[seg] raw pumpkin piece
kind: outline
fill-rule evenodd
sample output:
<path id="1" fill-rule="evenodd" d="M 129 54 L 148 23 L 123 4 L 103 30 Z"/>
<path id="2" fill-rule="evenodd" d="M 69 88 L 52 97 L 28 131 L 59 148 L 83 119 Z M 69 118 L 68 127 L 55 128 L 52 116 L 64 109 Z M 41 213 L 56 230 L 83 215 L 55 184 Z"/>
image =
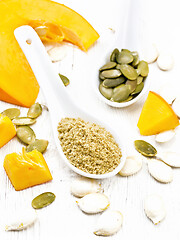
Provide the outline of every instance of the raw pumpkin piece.
<path id="1" fill-rule="evenodd" d="M 0 115 L 0 149 L 3 146 L 13 138 L 16 134 L 16 130 L 12 122 L 8 117 L 1 114 Z"/>
<path id="2" fill-rule="evenodd" d="M 1 100 L 18 105 L 29 107 L 35 102 L 39 91 L 39 85 L 27 61 L 14 36 L 14 30 L 18 27 L 24 25 L 30 25 L 37 31 L 42 41 L 57 42 L 67 41 L 78 46 L 85 51 L 100 37 L 94 29 L 83 17 L 71 9 L 62 4 L 57 3 L 49 0 L 0 0 L 0 14 L 1 18 L 0 27 L 0 38 L 0 55 L 1 59 L 0 66 L 0 100 Z"/>
<path id="3" fill-rule="evenodd" d="M 171 107 L 161 96 L 154 92 L 150 91 L 146 100 L 143 107 L 137 126 L 138 126 L 141 135 L 152 135 L 157 134 L 164 131 L 170 130 L 175 128 L 179 125 L 179 121 L 176 115 Z"/>
<path id="4" fill-rule="evenodd" d="M 45 160 L 42 154 L 36 150 L 26 153 L 24 149 L 24 147 L 22 153 L 23 154 L 13 153 L 9 154 L 5 156 L 4 163 L 4 168 L 11 182 L 15 189 L 16 190 L 21 190 L 40 184 L 47 182 L 51 180 L 52 180 L 52 176 L 47 165 Z"/>

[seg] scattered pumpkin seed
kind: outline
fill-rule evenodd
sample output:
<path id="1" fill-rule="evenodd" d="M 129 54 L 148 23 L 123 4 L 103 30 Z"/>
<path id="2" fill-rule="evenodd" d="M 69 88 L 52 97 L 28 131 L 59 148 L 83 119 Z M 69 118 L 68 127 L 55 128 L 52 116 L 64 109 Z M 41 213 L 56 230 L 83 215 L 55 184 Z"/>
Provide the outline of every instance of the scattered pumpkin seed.
<path id="1" fill-rule="evenodd" d="M 5 110 L 0 114 L 2 114 L 10 118 L 11 120 L 19 116 L 20 114 L 20 110 L 16 108 L 10 108 Z"/>
<path id="2" fill-rule="evenodd" d="M 32 105 L 29 109 L 27 115 L 27 117 L 32 118 L 36 118 L 40 116 L 42 112 L 42 106 L 38 103 L 36 103 Z"/>
<path id="3" fill-rule="evenodd" d="M 142 60 L 143 61 L 140 61 L 137 67 L 137 69 L 139 69 L 141 73 L 141 76 L 146 77 L 148 75 L 149 71 L 149 67 L 147 62 Z"/>
<path id="4" fill-rule="evenodd" d="M 107 88 L 108 88 L 111 87 L 109 88 L 115 87 L 123 83 L 125 80 L 122 76 L 122 79 L 120 76 L 119 78 L 113 79 L 105 79 L 103 82 L 103 86 Z"/>
<path id="5" fill-rule="evenodd" d="M 121 84 L 118 89 L 119 90 L 114 91 L 116 92 L 112 94 L 111 101 L 117 102 L 121 102 L 127 99 L 129 96 L 131 89 L 130 91 L 130 86 L 122 84 Z"/>
<path id="6" fill-rule="evenodd" d="M 55 195 L 54 193 L 50 192 L 45 192 L 41 194 L 36 197 L 32 200 L 32 204 L 31 204 L 34 209 L 40 209 L 49 205 L 54 201 L 56 196 Z"/>
<path id="7" fill-rule="evenodd" d="M 37 120 L 27 117 L 18 117 L 16 118 L 15 118 L 11 121 L 16 125 L 20 126 L 27 125 L 31 125 L 35 123 L 36 121 Z"/>
<path id="8" fill-rule="evenodd" d="M 119 51 L 116 47 L 111 54 L 110 59 L 110 61 L 114 62 L 115 60 L 116 62 L 116 57 L 119 52 Z"/>
<path id="9" fill-rule="evenodd" d="M 113 93 L 113 89 L 111 88 L 107 88 L 103 86 L 103 84 L 102 82 L 99 86 L 99 90 L 100 92 L 105 98 L 110 99 L 111 99 Z"/>
<path id="10" fill-rule="evenodd" d="M 157 150 L 149 143 L 143 140 L 135 140 L 134 143 L 136 150 L 143 155 L 148 157 L 152 157 L 156 155 L 157 154 Z"/>
<path id="11" fill-rule="evenodd" d="M 111 70 L 106 70 L 102 71 L 102 76 L 106 78 L 118 78 L 121 74 L 121 72 L 117 69 L 109 69 Z"/>
<path id="12" fill-rule="evenodd" d="M 138 86 L 137 84 L 136 90 L 135 88 L 134 92 L 130 93 L 133 95 L 140 93 L 144 87 L 144 82 L 141 82 Z"/>
<path id="13" fill-rule="evenodd" d="M 131 66 L 127 64 L 123 64 L 120 66 L 120 70 L 124 76 L 130 80 L 133 80 L 137 79 L 138 75 L 135 69 Z"/>
<path id="14" fill-rule="evenodd" d="M 157 64 L 160 69 L 164 71 L 167 71 L 172 69 L 174 65 L 174 61 L 173 56 L 168 53 L 164 52 L 160 53 L 160 54 L 157 60 Z"/>
<path id="15" fill-rule="evenodd" d="M 62 81 L 65 86 L 69 85 L 70 82 L 68 78 L 65 76 L 61 74 L 59 74 L 60 77 Z"/>
<path id="16" fill-rule="evenodd" d="M 116 59 L 117 63 L 122 64 L 127 64 L 132 62 L 134 58 L 133 58 L 132 54 L 126 51 L 122 51 L 120 52 L 116 55 Z"/>
<path id="17" fill-rule="evenodd" d="M 28 126 L 22 126 L 18 127 L 16 131 L 18 139 L 22 142 L 26 144 L 30 144 L 35 141 L 36 137 L 36 136 L 33 130 Z"/>
<path id="18" fill-rule="evenodd" d="M 35 149 L 40 152 L 43 153 L 44 153 L 47 148 L 47 147 L 49 143 L 47 140 L 39 139 L 41 140 L 37 139 L 35 141 L 30 144 L 26 147 L 26 152 L 30 152 L 34 150 Z"/>
<path id="19" fill-rule="evenodd" d="M 134 156 L 130 156 L 126 157 L 126 159 L 125 163 L 123 167 L 119 173 L 122 176 L 130 176 L 138 172 L 139 172 L 142 167 L 143 161 L 142 162 L 142 157 L 140 157 L 136 155 Z"/>
<path id="20" fill-rule="evenodd" d="M 108 70 L 113 68 L 116 67 L 117 64 L 114 62 L 108 62 L 108 63 L 102 66 L 99 70 L 99 71 Z"/>

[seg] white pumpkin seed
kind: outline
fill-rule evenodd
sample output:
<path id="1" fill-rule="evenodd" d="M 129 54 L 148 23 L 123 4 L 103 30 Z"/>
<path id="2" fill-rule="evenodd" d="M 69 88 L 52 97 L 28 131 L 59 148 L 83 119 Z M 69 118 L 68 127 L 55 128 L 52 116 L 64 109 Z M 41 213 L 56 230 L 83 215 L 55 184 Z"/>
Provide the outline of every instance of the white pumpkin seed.
<path id="1" fill-rule="evenodd" d="M 180 98 L 176 98 L 173 103 L 172 106 L 172 108 L 177 116 L 180 118 Z"/>
<path id="2" fill-rule="evenodd" d="M 148 159 L 148 168 L 149 172 L 153 178 L 154 177 L 157 181 L 164 183 L 170 183 L 173 179 L 173 172 L 171 167 L 167 165 L 163 162 L 159 160 L 154 159 L 150 159 L 149 161 Z"/>
<path id="3" fill-rule="evenodd" d="M 160 133 L 155 136 L 155 141 L 161 143 L 167 142 L 171 140 L 175 135 L 175 131 L 173 130 L 168 130 L 170 131 L 165 131 Z"/>
<path id="4" fill-rule="evenodd" d="M 147 216 L 154 224 L 158 224 L 160 222 L 164 219 L 166 215 L 166 211 L 165 208 L 164 203 L 161 197 L 157 195 L 153 194 L 151 195 L 150 195 L 145 199 L 144 206 L 144 210 Z"/>
<path id="5" fill-rule="evenodd" d="M 172 152 L 161 152 L 159 156 L 161 160 L 170 166 L 175 167 L 180 167 L 180 153 Z"/>
<path id="6" fill-rule="evenodd" d="M 110 236 L 118 232 L 120 229 L 122 225 L 123 220 L 123 216 L 121 212 L 117 211 L 108 210 L 108 211 L 102 214 L 99 218 L 97 222 L 97 226 L 95 228 L 94 234 L 100 236 Z"/>
<path id="7" fill-rule="evenodd" d="M 84 197 L 77 201 L 76 201 L 79 207 L 82 211 L 86 213 L 93 214 L 97 213 L 102 212 L 108 208 L 110 204 L 108 197 L 102 193 L 91 193 L 84 196 Z"/>
<path id="8" fill-rule="evenodd" d="M 122 176 L 129 176 L 134 174 L 138 172 L 142 167 L 142 160 L 141 156 L 128 156 L 126 159 L 125 164 L 119 173 Z"/>
<path id="9" fill-rule="evenodd" d="M 159 54 L 157 48 L 155 44 L 153 43 L 154 44 L 150 44 L 147 46 L 146 47 L 143 51 L 144 60 L 149 63 L 153 63 L 157 59 Z"/>
<path id="10" fill-rule="evenodd" d="M 83 177 L 78 177 L 78 178 L 72 181 L 71 186 L 71 192 L 74 196 L 79 197 L 83 197 L 88 194 L 93 193 L 100 192 L 101 190 L 101 186 L 96 180 Z"/>
<path id="11" fill-rule="evenodd" d="M 67 48 L 66 46 L 62 44 L 63 45 L 59 45 L 52 48 L 47 51 L 48 55 L 49 55 L 52 62 L 57 62 L 63 60 L 67 54 Z"/>
<path id="12" fill-rule="evenodd" d="M 172 69 L 174 65 L 174 61 L 173 56 L 169 54 L 164 52 L 165 53 L 161 52 L 163 53 L 160 53 L 159 58 L 158 56 L 157 63 L 158 67 L 162 70 L 167 71 Z"/>
<path id="13" fill-rule="evenodd" d="M 37 219 L 37 215 L 35 211 L 32 209 L 24 209 L 22 210 L 16 214 L 13 214 L 8 217 L 8 222 L 6 223 L 5 230 L 8 231 L 17 231 L 25 229 L 29 226 L 33 224 L 36 220 Z"/>

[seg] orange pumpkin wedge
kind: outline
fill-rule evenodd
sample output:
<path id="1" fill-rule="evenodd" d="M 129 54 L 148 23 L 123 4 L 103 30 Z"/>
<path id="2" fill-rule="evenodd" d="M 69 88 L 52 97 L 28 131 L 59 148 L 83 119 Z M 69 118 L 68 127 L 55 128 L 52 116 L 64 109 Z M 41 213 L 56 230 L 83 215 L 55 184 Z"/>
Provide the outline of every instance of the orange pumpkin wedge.
<path id="1" fill-rule="evenodd" d="M 0 0 L 0 14 L 1 18 L 0 25 L 0 59 L 1 57 L 0 66 L 0 100 L 22 106 L 29 107 L 35 102 L 39 91 L 39 85 L 27 61 L 14 36 L 14 30 L 18 27 L 24 25 L 29 25 L 36 29 L 39 27 L 45 27 L 44 35 L 41 30 L 40 38 L 44 41 L 52 41 L 57 42 L 68 41 L 78 46 L 85 51 L 100 37 L 94 29 L 83 17 L 71 9 L 62 4 L 57 3 L 49 0 Z"/>
<path id="2" fill-rule="evenodd" d="M 40 184 L 47 182 L 51 180 L 52 180 L 52 176 L 42 154 L 36 150 L 26 153 L 23 147 L 23 151 L 22 154 L 13 153 L 6 155 L 5 159 L 4 160 L 4 168 L 13 186 L 14 186 L 15 190 L 21 190 Z"/>
<path id="3" fill-rule="evenodd" d="M 8 117 L 1 114 L 0 115 L 0 149 L 3 146 L 13 138 L 16 134 L 16 130 L 12 122 Z"/>
<path id="4" fill-rule="evenodd" d="M 164 131 L 170 130 L 175 128 L 179 125 L 179 121 L 178 118 L 171 107 L 161 96 L 154 92 L 150 91 L 142 109 L 137 126 L 138 126 L 141 135 L 152 135 L 157 134 Z"/>

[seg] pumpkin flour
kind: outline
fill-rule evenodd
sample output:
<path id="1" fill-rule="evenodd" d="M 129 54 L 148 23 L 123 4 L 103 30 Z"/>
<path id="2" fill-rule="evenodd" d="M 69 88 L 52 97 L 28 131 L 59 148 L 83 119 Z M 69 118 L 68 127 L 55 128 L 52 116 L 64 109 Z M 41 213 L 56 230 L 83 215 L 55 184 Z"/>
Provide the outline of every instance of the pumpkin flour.
<path id="1" fill-rule="evenodd" d="M 112 171 L 119 165 L 122 154 L 121 155 L 121 150 L 118 145 L 115 141 L 114 137 L 104 128 L 94 123 L 86 122 L 80 118 L 74 119 L 76 118 L 62 118 L 58 126 L 59 138 L 62 149 L 65 155 L 71 164 L 83 171 L 92 174 L 104 174 Z"/>

